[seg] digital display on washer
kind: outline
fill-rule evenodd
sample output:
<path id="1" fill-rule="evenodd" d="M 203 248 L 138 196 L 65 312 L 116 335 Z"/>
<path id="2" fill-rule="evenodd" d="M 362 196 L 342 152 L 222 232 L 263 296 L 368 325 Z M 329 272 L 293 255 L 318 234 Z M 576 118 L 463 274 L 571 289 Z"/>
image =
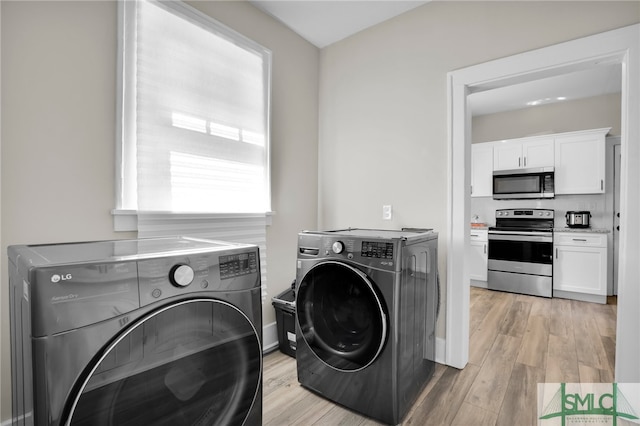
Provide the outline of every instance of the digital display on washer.
<path id="1" fill-rule="evenodd" d="M 364 257 L 369 257 L 385 259 L 393 259 L 393 243 L 386 242 L 364 241 L 363 240 L 361 248 L 361 255 Z"/>
<path id="2" fill-rule="evenodd" d="M 219 262 L 220 272 L 220 279 L 227 279 L 257 272 L 257 259 L 255 251 L 254 252 L 246 253 L 232 255 L 220 256 Z"/>

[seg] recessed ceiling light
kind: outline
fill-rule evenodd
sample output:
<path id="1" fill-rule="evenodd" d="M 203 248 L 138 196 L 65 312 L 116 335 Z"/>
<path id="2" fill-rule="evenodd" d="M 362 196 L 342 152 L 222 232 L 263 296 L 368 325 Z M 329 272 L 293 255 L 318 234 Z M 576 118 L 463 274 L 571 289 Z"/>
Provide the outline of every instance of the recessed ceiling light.
<path id="1" fill-rule="evenodd" d="M 561 96 L 559 97 L 549 97 L 527 102 L 526 105 L 529 106 L 535 106 L 543 104 L 553 103 L 554 102 L 563 101 L 567 99 L 566 97 Z"/>

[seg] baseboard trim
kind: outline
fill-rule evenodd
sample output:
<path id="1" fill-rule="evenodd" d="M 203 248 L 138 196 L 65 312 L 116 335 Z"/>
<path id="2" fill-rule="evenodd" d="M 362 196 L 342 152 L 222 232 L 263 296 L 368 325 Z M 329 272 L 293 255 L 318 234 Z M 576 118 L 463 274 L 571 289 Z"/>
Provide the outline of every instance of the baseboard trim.
<path id="1" fill-rule="evenodd" d="M 273 322 L 264 326 L 263 327 L 263 353 L 267 353 L 272 351 L 277 348 L 279 344 L 277 330 L 277 322 Z"/>
<path id="2" fill-rule="evenodd" d="M 24 415 L 19 416 L 16 420 L 16 422 L 22 421 L 27 424 L 31 421 L 32 422 L 33 420 L 29 420 L 32 415 L 30 411 L 28 414 L 23 416 Z M 0 426 L 10 426 L 14 423 L 13 422 L 11 418 L 5 420 L 0 423 Z"/>
<path id="3" fill-rule="evenodd" d="M 444 338 L 436 337 L 435 342 L 435 361 L 438 363 L 446 365 L 446 341 Z"/>

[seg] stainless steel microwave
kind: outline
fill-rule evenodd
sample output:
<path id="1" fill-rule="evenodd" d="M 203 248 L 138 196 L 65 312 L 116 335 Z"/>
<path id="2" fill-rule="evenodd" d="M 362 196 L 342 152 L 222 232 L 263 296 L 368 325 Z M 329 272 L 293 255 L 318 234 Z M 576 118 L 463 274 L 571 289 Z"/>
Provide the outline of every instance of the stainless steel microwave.
<path id="1" fill-rule="evenodd" d="M 554 198 L 554 167 L 544 167 L 542 168 L 535 168 L 493 171 L 493 199 L 541 199 Z"/>

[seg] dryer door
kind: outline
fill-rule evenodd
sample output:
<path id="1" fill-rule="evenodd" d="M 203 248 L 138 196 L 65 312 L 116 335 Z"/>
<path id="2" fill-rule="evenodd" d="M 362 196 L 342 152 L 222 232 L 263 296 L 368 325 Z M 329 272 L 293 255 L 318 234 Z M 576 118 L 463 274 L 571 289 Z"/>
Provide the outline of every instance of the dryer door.
<path id="1" fill-rule="evenodd" d="M 383 349 L 387 336 L 387 318 L 385 306 L 370 279 L 363 273 L 350 265 L 333 261 L 320 262 L 308 271 L 299 284 L 296 301 L 297 311 L 297 318 L 303 338 L 314 353 L 327 365 L 342 371 L 355 371 L 365 368 L 374 361 Z"/>
<path id="2" fill-rule="evenodd" d="M 262 360 L 261 342 L 251 321 L 238 309 L 229 303 L 212 299 L 195 299 L 172 304 L 149 314 L 124 330 L 90 365 L 76 393 L 72 395 L 64 424 L 97 426 L 104 425 L 214 425 L 243 424 L 255 402 L 261 388 Z"/>

